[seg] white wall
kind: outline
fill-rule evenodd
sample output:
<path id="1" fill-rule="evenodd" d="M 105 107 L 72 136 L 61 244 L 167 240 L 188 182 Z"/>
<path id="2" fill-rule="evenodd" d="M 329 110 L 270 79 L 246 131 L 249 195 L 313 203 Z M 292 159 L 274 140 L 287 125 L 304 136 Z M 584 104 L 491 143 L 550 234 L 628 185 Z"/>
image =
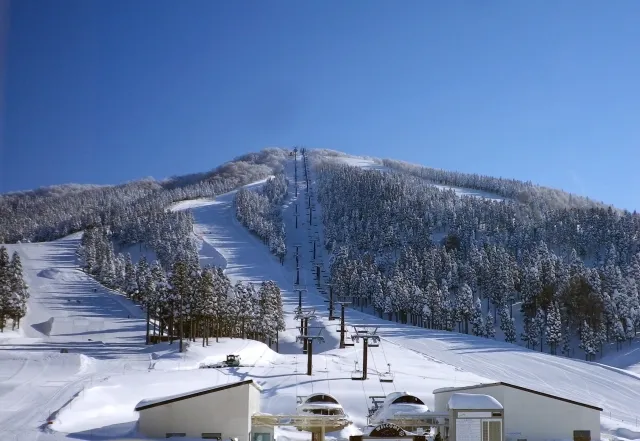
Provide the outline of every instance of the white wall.
<path id="1" fill-rule="evenodd" d="M 250 441 L 249 436 L 251 429 L 251 415 L 259 410 L 259 401 L 257 410 L 250 410 L 250 405 L 255 408 L 254 392 L 259 395 L 259 391 L 250 385 L 243 385 L 203 395 L 140 411 L 139 431 L 148 436 L 158 438 L 165 438 L 165 434 L 170 432 L 179 433 L 186 433 L 187 437 L 201 438 L 202 433 L 221 433 L 224 438 L 238 437 L 238 441 Z"/>
<path id="2" fill-rule="evenodd" d="M 505 386 L 492 386 L 488 387 L 465 390 L 460 392 L 476 394 L 486 394 L 494 397 L 504 406 L 505 441 L 515 441 L 519 439 L 526 439 L 532 441 L 572 440 L 574 430 L 591 430 L 591 440 L 600 440 L 600 412 L 592 409 Z M 435 412 L 447 412 L 447 402 L 454 392 L 435 393 Z"/>
<path id="3" fill-rule="evenodd" d="M 503 403 L 505 410 L 505 436 L 514 440 L 524 438 L 530 441 L 559 440 L 573 439 L 573 430 L 591 430 L 591 440 L 600 440 L 600 412 L 592 409 L 512 388 L 504 387 L 505 403 Z M 509 433 L 515 433 L 511 437 Z"/>

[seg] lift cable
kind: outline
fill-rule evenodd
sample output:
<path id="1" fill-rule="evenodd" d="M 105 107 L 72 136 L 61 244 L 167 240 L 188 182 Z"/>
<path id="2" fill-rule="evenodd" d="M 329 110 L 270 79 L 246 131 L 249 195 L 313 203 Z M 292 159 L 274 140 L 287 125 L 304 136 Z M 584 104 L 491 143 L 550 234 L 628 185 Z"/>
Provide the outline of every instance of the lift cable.
<path id="1" fill-rule="evenodd" d="M 374 367 L 375 370 L 377 375 L 380 377 L 381 373 L 378 369 L 376 364 L 374 354 L 372 349 L 371 351 L 370 347 L 368 350 L 370 351 L 370 358 L 372 359 Z M 381 381 L 380 384 L 382 391 L 383 395 L 387 396 L 385 389 L 384 390 L 384 385 Z"/>
<path id="2" fill-rule="evenodd" d="M 384 350 L 384 345 L 381 345 L 383 355 L 385 362 L 389 368 L 389 374 L 391 377 L 392 382 L 394 390 L 394 393 L 396 390 L 395 381 L 392 381 L 395 379 L 393 373 L 391 373 L 390 365 L 386 356 L 386 354 Z"/>

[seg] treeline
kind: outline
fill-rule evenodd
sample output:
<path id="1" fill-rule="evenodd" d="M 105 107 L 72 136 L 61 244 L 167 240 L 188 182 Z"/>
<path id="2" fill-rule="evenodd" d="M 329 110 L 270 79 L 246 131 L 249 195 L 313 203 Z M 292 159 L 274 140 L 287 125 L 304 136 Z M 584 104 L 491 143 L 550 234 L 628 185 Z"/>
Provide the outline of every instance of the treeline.
<path id="1" fill-rule="evenodd" d="M 390 169 L 416 176 L 435 184 L 472 189 L 493 193 L 523 203 L 534 203 L 538 206 L 534 208 L 545 210 L 559 208 L 607 208 L 604 204 L 592 200 L 588 198 L 571 194 L 558 189 L 549 188 L 513 179 L 498 178 L 484 175 L 443 170 L 426 167 L 395 160 L 385 159 L 381 163 Z"/>
<path id="2" fill-rule="evenodd" d="M 25 316 L 26 312 L 27 301 L 29 297 L 28 287 L 23 278 L 22 264 L 18 253 L 15 251 L 10 259 L 7 250 L 3 245 L 0 248 L 0 332 L 3 332 L 9 321 L 12 320 L 12 330 L 19 328 L 20 320 Z"/>
<path id="3" fill-rule="evenodd" d="M 638 216 L 603 208 L 559 209 L 540 213 L 518 202 L 496 202 L 474 197 L 460 197 L 452 191 L 440 191 L 418 178 L 401 173 L 383 173 L 334 164 L 322 164 L 318 170 L 318 198 L 323 207 L 326 246 L 332 253 L 331 279 L 339 295 L 352 297 L 363 307 L 372 305 L 380 316 L 435 329 L 455 330 L 492 337 L 491 328 L 499 325 L 507 341 L 515 342 L 519 339 L 530 348 L 568 353 L 573 336 L 579 338 L 588 359 L 603 351 L 604 342 L 632 340 L 640 326 L 638 287 L 640 283 L 640 232 Z M 524 332 L 517 336 L 512 304 L 520 301 Z"/>
<path id="4" fill-rule="evenodd" d="M 232 190 L 241 186 L 279 172 L 288 153 L 285 149 L 266 149 L 260 152 L 244 155 L 209 172 L 158 181 L 147 179 L 116 186 L 65 185 L 0 195 L 0 243 L 51 241 L 94 226 L 109 226 L 116 235 L 131 243 L 141 240 L 145 234 L 144 222 L 162 215 L 173 202 L 203 197 L 212 197 Z"/>
<path id="5" fill-rule="evenodd" d="M 266 281 L 256 290 L 253 285 L 240 283 L 232 284 L 220 268 L 200 268 L 197 256 L 186 255 L 184 260 L 175 260 L 167 267 L 157 261 L 150 264 L 143 256 L 135 265 L 129 255 L 115 254 L 109 232 L 102 227 L 85 231 L 78 250 L 84 270 L 105 286 L 121 292 L 144 309 L 147 315 L 147 343 L 159 340 L 189 339 L 193 341 L 202 337 L 203 345 L 208 343 L 210 337 L 247 337 L 271 343 L 277 339 L 277 332 L 284 330 L 284 319 L 280 289 L 273 281 Z"/>
<path id="6" fill-rule="evenodd" d="M 283 174 L 278 174 L 266 181 L 263 187 L 257 191 L 252 191 L 245 188 L 238 190 L 235 199 L 236 218 L 251 232 L 258 236 L 268 246 L 273 254 L 279 257 L 281 263 L 283 263 L 287 251 L 285 243 L 285 229 L 282 217 L 282 203 L 287 194 L 288 181 Z"/>

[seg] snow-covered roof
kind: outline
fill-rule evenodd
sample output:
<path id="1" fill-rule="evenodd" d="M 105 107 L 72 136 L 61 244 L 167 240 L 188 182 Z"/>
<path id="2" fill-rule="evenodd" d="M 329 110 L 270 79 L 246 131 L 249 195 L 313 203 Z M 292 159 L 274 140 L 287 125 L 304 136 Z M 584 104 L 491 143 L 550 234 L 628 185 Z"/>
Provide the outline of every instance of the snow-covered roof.
<path id="1" fill-rule="evenodd" d="M 448 407 L 451 409 L 478 410 L 502 410 L 503 406 L 493 397 L 488 395 L 480 394 L 453 393 L 448 402 Z"/>
<path id="2" fill-rule="evenodd" d="M 152 399 L 142 400 L 136 405 L 135 410 L 139 411 L 167 404 L 174 402 L 188 399 L 207 394 L 245 385 L 251 385 L 261 392 L 262 388 L 251 379 L 249 380 L 224 384 L 197 390 L 194 390 L 175 395 L 160 397 Z"/>
<path id="3" fill-rule="evenodd" d="M 467 390 L 474 390 L 488 387 L 503 386 L 531 393 L 549 398 L 584 407 L 600 411 L 603 411 L 603 409 L 595 405 L 577 401 L 543 392 L 504 382 L 484 383 L 470 386 L 438 388 L 432 392 L 435 394 L 450 392 L 455 392 Z"/>

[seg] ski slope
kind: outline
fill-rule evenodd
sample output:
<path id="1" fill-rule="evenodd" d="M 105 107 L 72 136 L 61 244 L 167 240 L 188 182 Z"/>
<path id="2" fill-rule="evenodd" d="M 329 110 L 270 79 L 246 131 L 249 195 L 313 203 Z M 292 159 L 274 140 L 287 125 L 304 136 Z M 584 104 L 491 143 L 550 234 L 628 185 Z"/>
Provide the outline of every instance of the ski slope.
<path id="1" fill-rule="evenodd" d="M 501 342 L 461 334 L 427 330 L 394 323 L 348 308 L 346 312 L 346 323 L 378 326 L 382 341 L 379 347 L 369 349 L 369 381 L 355 382 L 350 379 L 356 361 L 362 360 L 362 343 L 340 350 L 336 321 L 329 322 L 323 276 L 319 288 L 313 277 L 313 242 L 324 243 L 320 220 L 321 208 L 315 201 L 313 169 L 311 175 L 312 222 L 308 220 L 303 172 L 299 163 L 299 198 L 295 197 L 292 160 L 285 165 L 291 184 L 284 208 L 288 254 L 282 266 L 257 237 L 251 235 L 235 218 L 233 206 L 235 191 L 212 199 L 179 202 L 172 210 L 192 210 L 195 220 L 194 236 L 198 239 L 201 262 L 222 266 L 231 279 L 260 283 L 267 278 L 276 281 L 282 289 L 287 328 L 280 336 L 279 354 L 260 342 L 237 339 L 222 339 L 203 348 L 200 340 L 192 343 L 187 353 L 177 354 L 176 345 L 160 344 L 144 348 L 144 320 L 141 311 L 124 297 L 103 288 L 78 269 L 74 253 L 80 234 L 49 243 L 9 245 L 9 252 L 20 252 L 31 297 L 28 311 L 20 330 L 0 335 L 0 440 L 137 439 L 135 431 L 136 414 L 133 409 L 136 402 L 252 377 L 263 387 L 263 411 L 270 413 L 293 413 L 297 397 L 320 391 L 336 395 L 355 425 L 326 438 L 343 439 L 363 428 L 370 395 L 382 395 L 406 389 L 433 407 L 433 389 L 502 380 L 604 407 L 602 429 L 623 439 L 640 439 L 640 430 L 632 424 L 640 414 L 640 378 L 630 372 L 594 363 L 556 357 Z M 301 282 L 306 288 L 302 306 L 316 308 L 318 316 L 309 324 L 321 330 L 326 342 L 314 346 L 314 376 L 306 376 L 306 358 L 295 338 L 298 332 L 293 312 L 299 301 L 294 289 L 295 273 L 295 245 L 299 245 L 302 260 Z M 197 369 L 201 362 L 217 362 L 230 353 L 240 354 L 246 367 L 230 369 Z M 309 434 L 279 429 L 278 439 L 309 439 Z M 395 376 L 394 384 L 380 384 L 378 376 L 389 364 Z M 317 245 L 315 262 L 328 272 L 328 255 Z M 379 166 L 366 160 L 348 160 L 350 165 L 362 167 Z M 54 318 L 49 336 L 42 332 L 42 324 Z M 297 203 L 301 214 L 297 230 L 293 214 Z M 69 348 L 69 354 L 60 354 L 60 348 Z M 264 181 L 248 186 L 257 189 Z"/>
<path id="2" fill-rule="evenodd" d="M 502 342 L 461 334 L 423 329 L 390 322 L 348 308 L 346 315 L 348 324 L 377 324 L 386 352 L 392 346 L 417 355 L 423 359 L 440 362 L 494 381 L 508 381 L 531 388 L 600 406 L 605 410 L 604 415 L 624 421 L 635 421 L 640 413 L 640 380 L 631 373 L 584 361 L 553 356 Z M 305 218 L 295 230 L 293 207 L 296 201 L 292 187 L 284 209 L 289 257 L 282 267 L 260 241 L 251 237 L 234 219 L 231 195 L 219 198 L 208 207 L 202 205 L 193 212 L 199 229 L 212 232 L 203 238 L 226 258 L 228 274 L 236 279 L 257 280 L 267 277 L 275 280 L 284 288 L 285 298 L 290 308 L 298 299 L 290 292 L 295 275 L 293 252 L 293 244 L 300 244 L 301 255 L 307 257 L 303 261 L 302 279 L 308 289 L 303 306 L 312 306 L 325 313 L 315 323 L 324 326 L 328 334 L 334 332 L 326 319 L 326 299 L 314 285 L 312 263 L 312 239 L 322 243 L 322 230 L 313 218 L 311 224 Z M 300 194 L 300 212 L 304 213 L 304 203 L 306 196 L 302 179 L 302 169 L 299 163 Z M 318 260 L 323 261 L 323 270 L 328 271 L 328 258 L 319 246 L 316 250 Z M 285 169 L 293 187 L 293 166 L 291 161 Z M 314 204 L 314 219 L 320 219 L 321 206 Z M 371 164 L 365 161 L 355 162 L 357 166 Z M 311 188 L 313 193 L 314 172 L 310 170 L 312 183 Z"/>

